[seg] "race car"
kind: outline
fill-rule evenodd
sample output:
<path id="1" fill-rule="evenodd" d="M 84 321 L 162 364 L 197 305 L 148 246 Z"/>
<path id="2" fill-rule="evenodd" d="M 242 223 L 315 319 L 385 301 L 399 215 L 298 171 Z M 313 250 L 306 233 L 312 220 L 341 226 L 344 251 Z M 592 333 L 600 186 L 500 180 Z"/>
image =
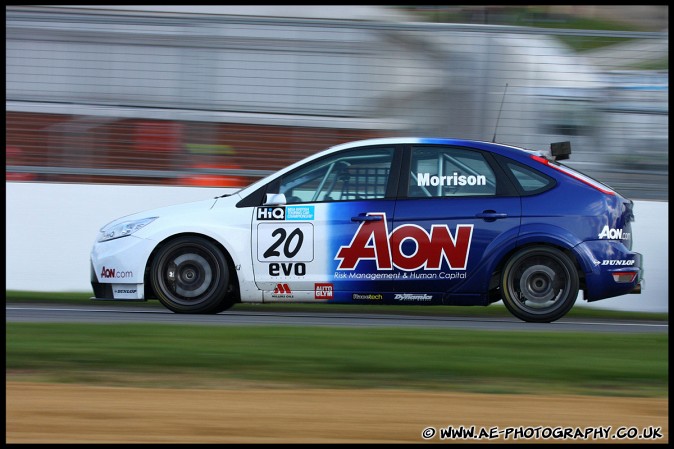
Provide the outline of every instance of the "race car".
<path id="1" fill-rule="evenodd" d="M 91 251 L 91 281 L 95 299 L 129 301 L 156 299 L 174 313 L 216 314 L 238 303 L 343 303 L 371 304 L 486 305 L 501 301 L 514 316 L 527 322 L 551 322 L 565 316 L 583 291 L 583 300 L 593 301 L 642 291 L 642 255 L 632 251 L 633 202 L 605 185 L 559 162 L 571 154 L 569 142 L 552 144 L 549 149 L 535 151 L 497 143 L 460 139 L 422 138 L 378 138 L 337 145 L 302 160 L 232 194 L 133 214 L 104 225 Z"/>

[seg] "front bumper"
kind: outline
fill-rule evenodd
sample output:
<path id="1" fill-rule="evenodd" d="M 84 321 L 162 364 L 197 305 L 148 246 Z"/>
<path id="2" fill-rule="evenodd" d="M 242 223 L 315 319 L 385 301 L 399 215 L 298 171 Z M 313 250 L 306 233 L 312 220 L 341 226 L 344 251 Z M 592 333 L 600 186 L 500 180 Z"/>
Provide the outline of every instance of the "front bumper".
<path id="1" fill-rule="evenodd" d="M 94 294 L 95 295 L 89 299 L 94 300 L 108 300 L 131 301 L 146 301 L 144 293 L 144 284 L 116 284 L 100 283 L 93 279 L 92 279 L 91 283 Z"/>
<path id="2" fill-rule="evenodd" d="M 94 294 L 93 299 L 108 300 L 145 301 L 145 289 L 144 280 L 146 264 L 155 245 L 153 241 L 130 236 L 104 242 L 97 242 L 94 246 L 90 257 L 91 265 L 91 283 Z"/>

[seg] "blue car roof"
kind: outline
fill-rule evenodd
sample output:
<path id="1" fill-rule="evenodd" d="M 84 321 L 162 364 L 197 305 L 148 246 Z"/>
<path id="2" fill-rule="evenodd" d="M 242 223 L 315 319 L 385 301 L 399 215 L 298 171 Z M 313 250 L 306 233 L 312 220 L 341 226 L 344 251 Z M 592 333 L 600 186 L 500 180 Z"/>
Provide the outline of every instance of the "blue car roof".
<path id="1" fill-rule="evenodd" d="M 526 149 L 521 147 L 499 143 L 468 139 L 448 138 L 410 137 L 391 137 L 389 138 L 379 138 L 362 140 L 350 142 L 332 147 L 330 150 L 338 150 L 363 146 L 393 144 L 427 144 L 444 145 L 465 146 L 498 153 L 505 156 L 516 157 L 527 157 L 533 154 L 540 155 L 540 151 Z"/>

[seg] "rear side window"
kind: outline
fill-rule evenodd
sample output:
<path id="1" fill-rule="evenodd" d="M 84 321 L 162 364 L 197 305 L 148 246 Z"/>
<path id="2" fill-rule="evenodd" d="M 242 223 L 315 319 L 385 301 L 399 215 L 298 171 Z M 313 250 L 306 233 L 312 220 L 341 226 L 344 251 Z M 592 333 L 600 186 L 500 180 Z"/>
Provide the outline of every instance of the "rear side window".
<path id="1" fill-rule="evenodd" d="M 476 196 L 496 196 L 496 177 L 488 162 L 480 152 L 462 148 L 430 146 L 413 146 L 412 151 L 407 196 L 413 198 Z"/>
<path id="2" fill-rule="evenodd" d="M 506 167 L 512 174 L 516 182 L 524 194 L 535 194 L 547 190 L 555 185 L 555 181 L 551 178 L 543 174 L 525 166 L 510 162 L 506 162 Z"/>

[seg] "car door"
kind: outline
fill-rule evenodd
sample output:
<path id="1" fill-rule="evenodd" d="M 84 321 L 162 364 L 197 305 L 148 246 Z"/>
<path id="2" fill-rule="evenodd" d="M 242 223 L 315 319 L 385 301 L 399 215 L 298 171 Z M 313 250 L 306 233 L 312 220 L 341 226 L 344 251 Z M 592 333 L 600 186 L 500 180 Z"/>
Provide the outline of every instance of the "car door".
<path id="1" fill-rule="evenodd" d="M 520 199 L 494 159 L 489 153 L 476 149 L 443 145 L 419 145 L 411 145 L 406 154 L 403 177 L 399 192 L 400 198 L 396 206 L 390 242 L 393 265 L 403 273 L 398 288 L 397 302 L 425 302 L 451 304 L 482 303 L 491 281 L 491 272 L 500 257 L 515 246 L 521 219 Z"/>
<path id="2" fill-rule="evenodd" d="M 395 146 L 387 145 L 340 151 L 309 163 L 290 172 L 266 187 L 270 198 L 277 194 L 272 203 L 257 207 L 252 222 L 252 255 L 255 283 L 262 292 L 264 301 L 319 301 L 350 302 L 355 298 L 364 297 L 392 289 L 389 279 L 370 276 L 377 262 L 374 256 L 346 269 L 340 258 L 342 247 L 348 247 L 356 239 L 359 229 L 368 228 L 374 223 L 386 229 L 389 225 L 387 218 L 393 215 L 397 183 L 401 153 Z"/>

